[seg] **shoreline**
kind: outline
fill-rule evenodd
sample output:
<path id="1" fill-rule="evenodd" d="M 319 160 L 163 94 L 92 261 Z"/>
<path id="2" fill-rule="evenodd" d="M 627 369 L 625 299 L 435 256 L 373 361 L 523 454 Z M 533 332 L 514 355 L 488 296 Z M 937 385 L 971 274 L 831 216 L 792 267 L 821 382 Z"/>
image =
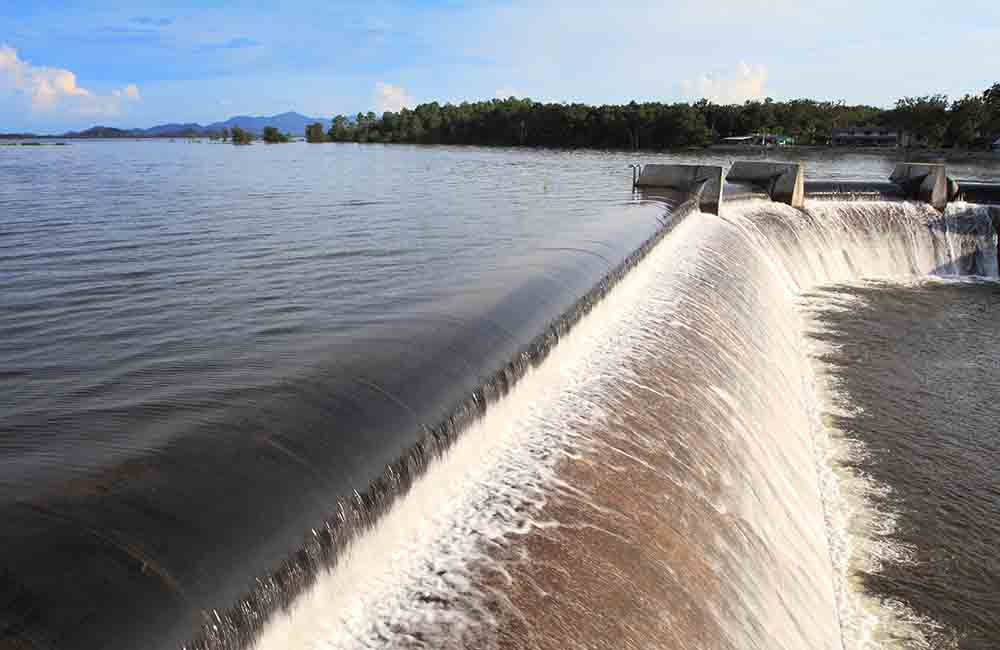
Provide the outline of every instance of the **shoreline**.
<path id="1" fill-rule="evenodd" d="M 755 145 L 709 145 L 705 150 L 723 153 L 768 153 L 778 151 L 819 153 L 824 152 L 851 154 L 868 154 L 887 157 L 895 156 L 905 160 L 926 159 L 947 159 L 1000 160 L 1000 151 L 972 150 L 940 148 L 869 147 L 813 145 L 792 145 L 763 147 Z"/>
<path id="2" fill-rule="evenodd" d="M 447 147 L 458 146 L 508 149 L 578 151 L 601 151 L 628 152 L 638 154 L 688 153 L 695 152 L 757 154 L 765 158 L 776 152 L 799 153 L 833 153 L 871 155 L 895 158 L 905 161 L 959 159 L 968 160 L 1000 161 L 1000 150 L 972 150 L 949 148 L 921 148 L 809 145 L 791 145 L 771 146 L 712 144 L 701 147 L 645 148 L 638 149 L 563 145 L 559 146 L 543 146 L 476 143 L 443 143 L 368 141 L 362 142 L 350 140 L 317 142 L 309 143 L 303 138 L 296 136 L 294 142 L 305 142 L 312 144 L 397 145 L 432 147 L 443 146 Z M 36 141 L 97 141 L 101 142 L 122 141 L 141 141 L 212 140 L 206 135 L 189 135 L 185 134 L 145 136 L 109 137 L 86 137 L 66 135 L 0 134 L 0 146 L 24 146 Z"/>

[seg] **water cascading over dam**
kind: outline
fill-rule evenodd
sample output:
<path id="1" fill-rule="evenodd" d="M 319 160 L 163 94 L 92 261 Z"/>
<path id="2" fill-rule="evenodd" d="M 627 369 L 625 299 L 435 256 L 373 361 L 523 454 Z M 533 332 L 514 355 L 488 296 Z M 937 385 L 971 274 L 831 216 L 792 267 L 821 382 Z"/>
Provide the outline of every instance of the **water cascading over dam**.
<path id="1" fill-rule="evenodd" d="M 596 648 L 881 648 L 880 629 L 893 625 L 893 613 L 865 600 L 850 575 L 868 549 L 856 513 L 865 507 L 832 468 L 839 449 L 820 415 L 824 408 L 800 302 L 815 287 L 863 279 L 964 274 L 997 276 L 996 234 L 988 208 L 958 202 L 941 212 L 919 202 L 807 200 L 803 210 L 759 199 L 722 203 L 718 216 L 679 210 L 664 237 L 655 239 L 571 321 L 511 375 L 512 389 L 476 393 L 473 400 L 489 403 L 408 488 L 388 470 L 386 484 L 405 486 L 389 506 L 368 494 L 342 505 L 332 527 L 313 531 L 317 547 L 336 546 L 331 567 L 303 558 L 299 571 L 316 570 L 287 606 L 248 600 L 228 614 L 215 613 L 192 648 L 234 647 L 247 640 L 257 649 L 353 647 Z M 272 611 L 265 623 L 255 608 Z"/>

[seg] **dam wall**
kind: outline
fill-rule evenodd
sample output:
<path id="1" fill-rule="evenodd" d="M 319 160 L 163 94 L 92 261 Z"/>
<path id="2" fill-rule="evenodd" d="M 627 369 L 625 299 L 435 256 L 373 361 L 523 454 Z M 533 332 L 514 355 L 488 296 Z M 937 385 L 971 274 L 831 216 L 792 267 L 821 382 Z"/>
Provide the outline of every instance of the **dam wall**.
<path id="1" fill-rule="evenodd" d="M 722 201 L 723 181 L 723 169 L 719 166 L 684 165 L 680 164 L 650 164 L 642 166 L 633 166 L 633 188 L 651 188 L 674 191 L 685 197 L 696 197 L 701 212 L 717 214 Z"/>
<path id="2" fill-rule="evenodd" d="M 927 203 L 936 209 L 943 210 L 949 199 L 949 185 L 944 165 L 940 164 L 916 163 L 899 163 L 890 176 L 890 181 L 900 186 L 908 197 Z"/>
<path id="3" fill-rule="evenodd" d="M 868 278 L 904 278 L 962 273 L 970 255 L 986 274 L 996 275 L 995 234 L 988 208 L 953 206 L 944 211 L 906 202 L 816 202 L 800 210 L 777 203 L 751 201 L 722 204 L 719 215 L 691 214 L 645 252 L 548 350 L 466 427 L 380 516 L 343 546 L 338 561 L 259 628 L 253 647 L 542 648 L 588 647 L 843 648 L 875 647 L 897 621 L 862 598 L 850 577 L 866 548 L 849 524 L 860 504 L 850 500 L 833 468 L 837 451 L 826 428 L 800 298 L 819 286 Z"/>
<path id="4" fill-rule="evenodd" d="M 663 205 L 666 210 L 659 229 L 533 339 L 519 349 L 516 355 L 468 392 L 466 398 L 453 406 L 443 419 L 425 427 L 419 440 L 363 489 L 359 488 L 350 496 L 331 499 L 329 518 L 316 524 L 306 535 L 305 543 L 272 573 L 257 578 L 252 589 L 235 604 L 220 604 L 220 609 L 202 612 L 203 623 L 195 636 L 183 646 L 184 650 L 234 650 L 258 646 L 256 640 L 273 620 L 300 601 L 307 601 L 324 585 L 317 583 L 358 553 L 358 549 L 389 512 L 398 509 L 397 500 L 406 496 L 433 465 L 450 454 L 452 446 L 502 403 L 511 390 L 543 363 L 578 323 L 583 319 L 673 230 L 692 216 L 699 216 L 697 197 L 680 191 L 667 198 Z M 325 642 L 304 640 L 299 647 L 325 646 Z M 387 566 L 395 566 L 387 558 Z"/>
<path id="5" fill-rule="evenodd" d="M 940 211 L 952 201 L 980 204 L 1000 204 L 1000 183 L 960 180 L 948 177 L 945 165 L 926 163 L 898 163 L 886 181 L 861 181 L 838 179 L 806 179 L 804 164 L 766 161 L 736 161 L 728 168 L 682 164 L 633 165 L 633 187 L 642 190 L 671 190 L 686 195 L 699 195 L 703 212 L 718 214 L 721 202 L 762 198 L 798 208 L 804 207 L 806 197 L 832 199 L 907 200 L 925 203 Z"/>
<path id="6" fill-rule="evenodd" d="M 804 165 L 789 163 L 755 162 L 736 161 L 726 175 L 727 182 L 748 184 L 759 188 L 768 195 L 771 200 L 789 205 L 794 208 L 802 208 L 804 204 Z"/>

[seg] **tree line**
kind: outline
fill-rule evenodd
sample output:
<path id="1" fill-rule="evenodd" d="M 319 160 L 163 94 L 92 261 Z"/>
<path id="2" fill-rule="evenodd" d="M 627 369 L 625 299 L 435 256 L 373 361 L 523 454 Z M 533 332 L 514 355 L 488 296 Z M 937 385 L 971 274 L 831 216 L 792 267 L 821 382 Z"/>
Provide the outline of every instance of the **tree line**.
<path id="1" fill-rule="evenodd" d="M 705 146 L 726 137 L 763 133 L 791 136 L 797 144 L 814 145 L 829 144 L 833 129 L 859 125 L 888 126 L 911 134 L 926 146 L 987 147 L 1000 133 L 1000 82 L 978 95 L 969 95 L 951 102 L 944 94 L 902 98 L 891 109 L 805 99 L 748 101 L 740 105 L 719 105 L 706 100 L 693 103 L 632 102 L 626 105 L 601 105 L 542 103 L 527 99 L 511 98 L 456 104 L 426 103 L 396 112 L 359 113 L 353 118 L 337 114 L 328 130 L 319 123 L 308 125 L 305 133 L 307 142 L 396 142 L 407 143 L 655 149 Z"/>

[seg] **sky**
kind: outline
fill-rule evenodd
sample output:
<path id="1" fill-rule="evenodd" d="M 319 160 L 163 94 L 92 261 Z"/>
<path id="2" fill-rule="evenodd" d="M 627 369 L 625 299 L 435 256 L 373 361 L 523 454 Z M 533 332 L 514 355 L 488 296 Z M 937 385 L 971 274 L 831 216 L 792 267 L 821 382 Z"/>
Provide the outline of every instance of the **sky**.
<path id="1" fill-rule="evenodd" d="M 889 106 L 899 97 L 943 93 L 955 98 L 982 91 L 1000 79 L 1000 1 L 968 0 L 951 5 L 929 0 L 813 0 L 808 7 L 799 0 L 561 2 L 546 0 L 461 3 L 449 0 L 390 2 L 262 0 L 252 3 L 194 1 L 0 0 L 0 131 L 58 132 L 97 124 L 127 128 L 171 122 L 211 122 L 242 114 L 269 115 L 291 110 L 314 116 L 393 110 L 425 101 L 454 102 L 514 96 L 561 102 L 695 101 L 703 96 L 721 103 L 768 97 L 780 100 L 802 97 Z"/>

